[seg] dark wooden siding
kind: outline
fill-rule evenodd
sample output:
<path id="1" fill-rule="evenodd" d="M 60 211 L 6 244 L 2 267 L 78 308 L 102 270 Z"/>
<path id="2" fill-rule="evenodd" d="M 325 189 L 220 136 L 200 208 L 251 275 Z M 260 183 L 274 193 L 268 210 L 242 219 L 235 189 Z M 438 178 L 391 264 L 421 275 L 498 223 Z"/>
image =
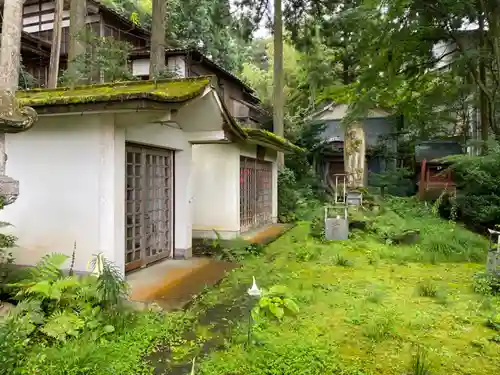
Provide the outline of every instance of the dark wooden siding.
<path id="1" fill-rule="evenodd" d="M 148 37 L 140 35 L 136 30 L 129 29 L 113 18 L 104 14 L 102 17 L 103 27 L 104 34 L 101 36 L 110 36 L 117 40 L 130 43 L 133 48 L 143 48 L 147 46 L 149 42 Z"/>

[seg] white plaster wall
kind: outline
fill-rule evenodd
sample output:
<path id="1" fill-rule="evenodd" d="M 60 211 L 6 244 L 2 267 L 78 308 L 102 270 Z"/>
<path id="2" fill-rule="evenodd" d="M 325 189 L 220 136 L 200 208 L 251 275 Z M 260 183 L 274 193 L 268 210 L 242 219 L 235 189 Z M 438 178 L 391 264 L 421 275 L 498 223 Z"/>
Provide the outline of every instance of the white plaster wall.
<path id="1" fill-rule="evenodd" d="M 130 142 L 175 150 L 174 163 L 175 192 L 174 213 L 174 238 L 175 256 L 182 254 L 190 254 L 192 246 L 192 225 L 193 215 L 192 211 L 193 207 L 192 202 L 193 194 L 192 169 L 191 164 L 192 158 L 191 145 L 187 140 L 186 133 L 179 129 L 169 126 L 158 124 L 145 124 L 121 126 L 118 121 L 117 126 L 120 130 L 120 134 L 125 138 L 120 143 Z M 117 165 L 125 166 L 125 152 L 118 154 Z M 125 178 L 123 172 L 121 180 L 120 191 L 125 192 Z M 122 216 L 122 224 L 118 226 L 124 231 L 125 225 L 125 213 Z M 117 203 L 124 202 L 125 197 L 123 195 Z M 124 239 L 124 233 L 119 238 Z"/>
<path id="2" fill-rule="evenodd" d="M 114 261 L 113 236 L 113 218 L 108 211 L 112 204 L 107 198 L 102 196 L 102 192 L 110 192 L 113 188 L 110 177 L 98 171 L 112 167 L 113 158 L 112 151 L 105 142 L 113 136 L 112 118 L 98 115 L 83 116 L 40 118 L 34 128 L 24 133 L 7 135 L 7 151 L 9 159 L 6 173 L 20 181 L 20 196 L 16 202 L 0 211 L 0 220 L 14 224 L 12 231 L 18 238 L 19 248 L 14 251 L 17 264 L 34 264 L 45 254 L 55 252 L 71 255 L 76 241 L 76 252 L 75 269 L 84 271 L 91 255 L 103 250 L 110 259 Z"/>
<path id="3" fill-rule="evenodd" d="M 213 230 L 217 230 L 221 235 L 227 238 L 236 237 L 239 233 L 240 228 L 239 217 L 239 148 L 233 144 L 207 144 L 203 145 L 193 145 L 194 204 L 193 231 L 194 237 L 215 237 Z"/>
<path id="4" fill-rule="evenodd" d="M 176 73 L 180 77 L 186 77 L 186 62 L 184 56 L 171 56 L 173 57 L 168 57 L 167 62 L 167 68 L 171 71 Z M 150 59 L 138 59 L 132 61 L 132 71 L 134 76 L 140 76 L 149 75 Z"/>
<path id="5" fill-rule="evenodd" d="M 132 61 L 132 74 L 135 76 L 142 76 L 149 75 L 150 60 L 148 59 L 138 59 Z"/>
<path id="6" fill-rule="evenodd" d="M 168 57 L 167 62 L 168 69 L 174 72 L 180 77 L 186 77 L 186 64 L 185 57 L 183 56 L 170 56 L 172 57 Z"/>
<path id="7" fill-rule="evenodd" d="M 14 251 L 17 264 L 28 265 L 35 264 L 44 254 L 55 252 L 64 253 L 71 256 L 75 241 L 77 249 L 76 253 L 75 270 L 85 271 L 92 255 L 101 252 L 124 272 L 125 251 L 125 145 L 127 141 L 176 150 L 175 155 L 175 201 L 174 206 L 175 248 L 184 253 L 191 251 L 192 217 L 190 200 L 192 195 L 191 168 L 191 146 L 181 130 L 157 124 L 120 125 L 125 122 L 111 114 L 41 117 L 33 129 L 24 133 L 7 135 L 8 175 L 20 180 L 20 196 L 16 202 L 0 211 L 0 220 L 10 222 L 14 226 L 7 230 L 17 236 L 19 248 Z"/>
<path id="8" fill-rule="evenodd" d="M 193 145 L 194 203 L 193 238 L 215 238 L 214 229 L 218 231 L 221 236 L 228 239 L 237 237 L 240 233 L 240 156 L 256 158 L 256 145 L 230 144 L 213 144 L 211 145 Z M 277 200 L 278 196 L 277 185 L 278 170 L 276 162 L 277 154 L 274 150 L 266 149 L 265 160 L 273 162 L 272 177 L 272 210 L 273 222 L 277 222 L 278 211 Z"/>

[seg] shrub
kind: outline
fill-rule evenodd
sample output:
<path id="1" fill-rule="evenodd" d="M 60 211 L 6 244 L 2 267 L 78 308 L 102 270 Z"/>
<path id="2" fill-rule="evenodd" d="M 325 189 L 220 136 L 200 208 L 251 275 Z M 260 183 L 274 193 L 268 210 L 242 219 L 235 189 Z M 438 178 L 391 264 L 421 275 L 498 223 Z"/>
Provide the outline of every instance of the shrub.
<path id="1" fill-rule="evenodd" d="M 370 173 L 368 177 L 370 186 L 379 188 L 382 196 L 388 195 L 399 196 L 407 196 L 415 194 L 415 182 L 413 178 L 414 173 L 405 168 L 397 168 L 397 169 L 388 171 L 381 173 Z"/>
<path id="2" fill-rule="evenodd" d="M 475 292 L 484 295 L 496 295 L 500 294 L 500 274 L 481 272 L 483 273 L 478 273 L 474 275 L 473 280 L 473 288 Z"/>
<path id="3" fill-rule="evenodd" d="M 477 229 L 483 229 L 486 227 L 492 227 L 500 222 L 500 148 L 498 144 L 483 156 L 475 156 L 461 155 L 446 158 L 452 163 L 451 168 L 454 174 L 454 178 L 458 185 L 458 191 L 455 203 L 458 209 L 458 218 L 467 224 Z"/>
<path id="4" fill-rule="evenodd" d="M 26 316 L 16 320 L 13 316 L 9 316 L 0 321 L 0 363 L 2 363 L 2 374 L 8 375 L 17 373 L 18 367 L 26 356 L 29 346 L 29 337 L 35 328 L 31 321 L 30 317 Z"/>
<path id="5" fill-rule="evenodd" d="M 303 178 L 299 181 L 293 170 L 285 167 L 279 171 L 278 178 L 278 220 L 283 223 L 295 222 L 299 220 L 307 220 L 311 219 L 310 215 L 316 208 L 320 206 L 320 201 L 314 192 L 307 178 Z"/>
<path id="6" fill-rule="evenodd" d="M 310 233 L 309 231 L 310 236 L 317 239 L 324 240 L 325 238 L 325 226 L 324 213 L 322 212 L 317 212 L 314 216 L 311 222 L 310 227 Z"/>
<path id="7" fill-rule="evenodd" d="M 297 219 L 296 211 L 297 207 L 297 202 L 299 201 L 300 197 L 296 187 L 296 179 L 292 169 L 284 168 L 279 171 L 278 178 L 278 215 L 279 221 L 284 223 L 295 222 Z"/>
<path id="8" fill-rule="evenodd" d="M 15 272 L 15 268 L 13 266 L 14 258 L 12 254 L 11 250 L 15 245 L 16 237 L 8 234 L 0 233 L 0 295 L 5 292 L 5 284 L 9 282 L 12 278 Z M 0 222 L 0 228 L 5 228 L 11 224 L 4 222 Z M 0 201 L 0 211 L 3 207 L 3 205 Z"/>

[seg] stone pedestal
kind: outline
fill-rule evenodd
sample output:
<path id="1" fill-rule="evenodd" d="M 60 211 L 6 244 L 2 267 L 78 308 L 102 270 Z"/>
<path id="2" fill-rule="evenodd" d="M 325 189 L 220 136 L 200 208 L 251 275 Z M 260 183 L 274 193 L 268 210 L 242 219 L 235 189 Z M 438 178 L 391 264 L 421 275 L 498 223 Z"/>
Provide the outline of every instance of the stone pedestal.
<path id="1" fill-rule="evenodd" d="M 3 206 L 8 205 L 14 203 L 17 199 L 19 195 L 19 181 L 16 180 L 8 176 L 3 175 L 2 177 L 0 174 L 0 199 L 3 199 Z"/>

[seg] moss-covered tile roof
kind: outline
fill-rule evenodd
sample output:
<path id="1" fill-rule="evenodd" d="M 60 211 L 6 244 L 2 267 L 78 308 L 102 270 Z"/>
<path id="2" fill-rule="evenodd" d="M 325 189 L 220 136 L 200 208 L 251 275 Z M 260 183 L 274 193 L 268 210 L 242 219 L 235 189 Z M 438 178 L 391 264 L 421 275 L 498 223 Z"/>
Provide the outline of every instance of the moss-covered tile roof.
<path id="1" fill-rule="evenodd" d="M 305 150 L 295 145 L 291 142 L 286 139 L 266 130 L 262 129 L 246 128 L 242 128 L 248 137 L 249 140 L 258 143 L 270 146 L 281 151 L 292 152 L 304 152 Z"/>
<path id="2" fill-rule="evenodd" d="M 18 91 L 16 95 L 20 105 L 26 106 L 37 107 L 55 105 L 80 104 L 86 104 L 113 101 L 142 100 L 141 99 L 164 102 L 176 103 L 185 101 L 197 96 L 202 93 L 206 86 L 210 84 L 210 77 L 200 77 L 177 79 L 170 79 L 154 81 L 134 81 L 109 84 L 104 84 L 81 86 L 70 88 L 66 87 L 54 89 L 36 89 L 32 90 Z"/>

